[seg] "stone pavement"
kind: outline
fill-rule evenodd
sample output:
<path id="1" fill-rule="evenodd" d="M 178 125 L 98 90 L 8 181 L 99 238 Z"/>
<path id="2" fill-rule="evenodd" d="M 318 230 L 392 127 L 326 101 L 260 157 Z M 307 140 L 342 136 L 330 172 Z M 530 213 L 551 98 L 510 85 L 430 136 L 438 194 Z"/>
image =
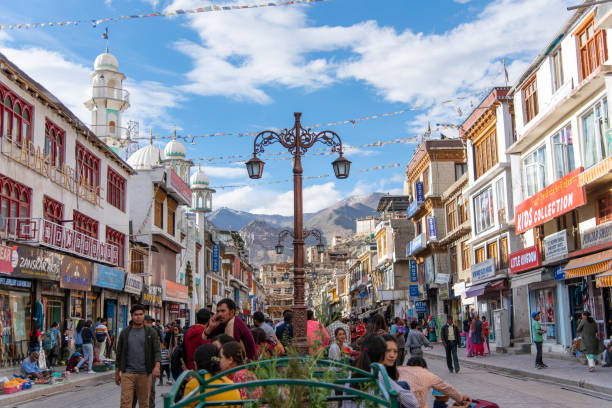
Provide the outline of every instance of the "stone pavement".
<path id="1" fill-rule="evenodd" d="M 495 371 L 499 371 L 516 376 L 523 376 L 535 379 L 550 381 L 555 383 L 578 387 L 612 395 L 612 368 L 603 368 L 599 365 L 594 373 L 589 372 L 587 367 L 576 360 L 544 358 L 544 361 L 550 368 L 540 370 L 535 368 L 535 356 L 528 354 L 514 354 L 494 353 L 490 356 L 480 357 L 467 357 L 465 348 L 459 348 L 458 353 L 460 366 L 477 367 Z M 440 344 L 436 344 L 433 350 L 425 349 L 424 354 L 426 358 L 446 359 L 444 347 Z"/>
<path id="2" fill-rule="evenodd" d="M 17 392 L 12 394 L 0 395 L 0 407 L 13 406 L 20 402 L 33 400 L 53 394 L 66 392 L 78 387 L 84 387 L 93 385 L 98 383 L 114 381 L 114 370 L 107 372 L 90 374 L 84 373 L 72 374 L 69 381 L 64 382 L 51 385 L 41 384 L 34 384 L 31 389 Z M 7 377 L 11 378 L 12 375 Z"/>

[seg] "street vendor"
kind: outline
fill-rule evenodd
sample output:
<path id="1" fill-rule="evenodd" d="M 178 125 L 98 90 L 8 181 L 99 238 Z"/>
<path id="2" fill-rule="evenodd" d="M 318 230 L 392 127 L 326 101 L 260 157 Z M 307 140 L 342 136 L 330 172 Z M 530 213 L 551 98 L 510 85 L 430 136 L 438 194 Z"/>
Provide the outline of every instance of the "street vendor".
<path id="1" fill-rule="evenodd" d="M 48 371 L 42 371 L 39 364 L 39 350 L 35 349 L 30 353 L 30 356 L 24 359 L 21 366 L 23 373 L 27 376 L 32 379 L 39 379 L 47 377 L 49 373 Z"/>

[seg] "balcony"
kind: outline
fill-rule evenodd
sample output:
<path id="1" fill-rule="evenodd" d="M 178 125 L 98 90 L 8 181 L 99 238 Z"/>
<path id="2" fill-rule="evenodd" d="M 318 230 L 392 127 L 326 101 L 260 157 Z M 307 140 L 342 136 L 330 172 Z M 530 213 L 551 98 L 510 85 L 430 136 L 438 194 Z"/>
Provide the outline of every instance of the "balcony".
<path id="1" fill-rule="evenodd" d="M 94 261 L 117 266 L 119 258 L 119 248 L 114 245 L 102 242 L 67 227 L 39 218 L 2 218 L 2 222 L 0 222 L 0 238 L 7 240 L 32 244 L 36 244 L 79 256 Z"/>
<path id="2" fill-rule="evenodd" d="M 108 125 L 91 125 L 90 127 L 94 133 L 106 143 L 112 140 L 119 140 L 117 141 L 125 140 L 129 140 L 131 136 L 128 128 L 118 126 Z"/>
<path id="3" fill-rule="evenodd" d="M 92 99 L 104 98 L 111 99 L 123 102 L 129 106 L 129 92 L 123 89 L 105 86 L 94 86 L 92 89 Z"/>

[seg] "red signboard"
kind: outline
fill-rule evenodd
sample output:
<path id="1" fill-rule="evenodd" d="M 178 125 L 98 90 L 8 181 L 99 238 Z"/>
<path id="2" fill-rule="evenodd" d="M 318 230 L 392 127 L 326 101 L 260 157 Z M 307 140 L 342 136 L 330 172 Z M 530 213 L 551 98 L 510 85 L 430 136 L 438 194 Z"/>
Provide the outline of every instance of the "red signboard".
<path id="1" fill-rule="evenodd" d="M 537 246 L 532 246 L 513 253 L 509 257 L 510 273 L 516 273 L 524 271 L 535 268 L 541 266 L 541 260 L 539 251 Z"/>
<path id="2" fill-rule="evenodd" d="M 189 187 L 180 177 L 174 170 L 171 170 L 170 184 L 172 188 L 176 190 L 178 194 L 188 202 L 190 203 L 192 198 L 192 193 Z"/>
<path id="3" fill-rule="evenodd" d="M 545 188 L 540 192 L 517 205 L 515 209 L 516 229 L 516 235 L 520 234 L 534 227 L 545 223 L 586 203 L 586 199 L 585 188 L 579 184 L 579 176 L 584 168 L 580 167 L 567 174 L 567 175 Z"/>
<path id="4" fill-rule="evenodd" d="M 0 274 L 11 274 L 13 271 L 13 267 L 12 263 L 13 259 L 13 248 L 2 245 L 0 245 Z"/>

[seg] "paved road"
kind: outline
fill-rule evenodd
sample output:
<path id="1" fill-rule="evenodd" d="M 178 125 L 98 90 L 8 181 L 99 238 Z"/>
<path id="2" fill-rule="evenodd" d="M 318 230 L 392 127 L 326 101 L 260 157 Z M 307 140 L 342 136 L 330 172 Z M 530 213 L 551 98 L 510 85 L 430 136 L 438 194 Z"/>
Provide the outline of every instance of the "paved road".
<path id="1" fill-rule="evenodd" d="M 557 385 L 528 379 L 516 378 L 480 369 L 475 369 L 464 367 L 459 374 L 449 374 L 444 362 L 436 359 L 429 359 L 430 369 L 463 392 L 473 397 L 489 400 L 497 403 L 501 408 L 574 408 L 585 407 L 612 408 L 612 396 L 600 398 L 593 393 L 570 389 Z M 85 387 L 69 392 L 46 397 L 25 403 L 15 405 L 16 408 L 67 408 L 78 407 L 117 408 L 119 404 L 119 389 L 112 383 L 105 383 Z M 161 393 L 170 390 L 169 386 L 158 388 L 157 408 L 163 407 L 160 397 Z M 601 371 L 600 375 L 610 375 L 606 372 Z M 430 402 L 428 406 L 431 407 L 434 403 Z"/>

